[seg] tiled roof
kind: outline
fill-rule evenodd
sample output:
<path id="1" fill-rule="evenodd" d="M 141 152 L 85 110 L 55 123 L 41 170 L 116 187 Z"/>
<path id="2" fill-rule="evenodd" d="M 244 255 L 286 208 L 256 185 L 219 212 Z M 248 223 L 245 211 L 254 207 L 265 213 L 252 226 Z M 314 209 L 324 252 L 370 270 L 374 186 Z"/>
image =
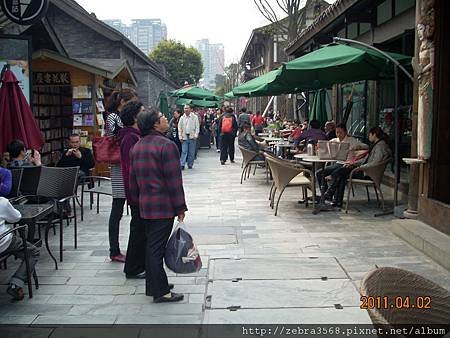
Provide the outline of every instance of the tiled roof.
<path id="1" fill-rule="evenodd" d="M 323 29 L 341 15 L 352 6 L 360 0 L 338 0 L 330 5 L 326 10 L 322 12 L 320 16 L 315 19 L 312 24 L 307 27 L 294 41 L 290 43 L 286 49 L 286 52 L 290 55 L 294 53 L 301 45 Z"/>

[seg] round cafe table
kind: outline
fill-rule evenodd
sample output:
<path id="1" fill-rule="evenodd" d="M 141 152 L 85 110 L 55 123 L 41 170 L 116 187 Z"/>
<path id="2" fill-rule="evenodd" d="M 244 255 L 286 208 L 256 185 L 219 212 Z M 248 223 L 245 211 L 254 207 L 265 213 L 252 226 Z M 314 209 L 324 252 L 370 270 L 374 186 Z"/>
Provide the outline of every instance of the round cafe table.
<path id="1" fill-rule="evenodd" d="M 338 160 L 326 159 L 321 159 L 317 156 L 313 156 L 305 154 L 295 154 L 294 158 L 301 161 L 306 162 L 312 163 L 312 182 L 313 190 L 312 188 L 313 198 L 313 214 L 317 214 L 321 211 L 333 211 L 338 209 L 328 206 L 322 203 L 322 197 L 318 205 L 315 205 L 316 199 L 316 178 L 317 164 L 334 163 Z"/>
<path id="2" fill-rule="evenodd" d="M 276 142 L 272 145 L 276 148 L 280 149 L 282 153 L 282 157 L 285 158 L 286 158 L 286 151 L 293 148 L 294 147 L 294 143 L 281 141 L 282 142 Z"/>

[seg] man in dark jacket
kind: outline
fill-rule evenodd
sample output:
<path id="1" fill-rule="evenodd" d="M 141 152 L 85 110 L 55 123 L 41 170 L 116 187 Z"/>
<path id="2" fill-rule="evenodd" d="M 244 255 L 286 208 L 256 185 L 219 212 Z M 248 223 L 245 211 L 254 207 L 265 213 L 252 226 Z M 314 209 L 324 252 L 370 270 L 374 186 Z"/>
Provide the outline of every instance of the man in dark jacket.
<path id="1" fill-rule="evenodd" d="M 155 303 L 170 302 L 183 301 L 184 295 L 170 292 L 173 285 L 169 285 L 163 265 L 163 259 L 167 242 L 171 233 L 175 216 L 178 216 L 179 223 L 184 220 L 187 209 L 185 199 L 180 163 L 180 156 L 176 144 L 165 136 L 169 128 L 168 121 L 161 113 L 154 111 L 142 111 L 136 119 L 143 138 L 134 146 L 131 153 L 129 186 L 130 198 L 138 201 L 140 216 L 146 231 L 146 256 L 145 260 L 146 272 L 146 295 L 153 296 Z"/>
<path id="2" fill-rule="evenodd" d="M 220 118 L 219 122 L 220 142 L 220 161 L 223 166 L 227 160 L 229 155 L 231 163 L 234 163 L 235 144 L 235 140 L 238 128 L 237 121 L 232 108 L 227 108 L 224 115 Z"/>
<path id="3" fill-rule="evenodd" d="M 80 138 L 79 134 L 72 134 L 69 138 L 69 149 L 64 152 L 60 160 L 57 164 L 57 167 L 73 167 L 80 166 L 80 176 L 89 176 L 89 170 L 95 166 L 95 161 L 92 154 L 91 150 L 80 146 L 81 145 Z"/>

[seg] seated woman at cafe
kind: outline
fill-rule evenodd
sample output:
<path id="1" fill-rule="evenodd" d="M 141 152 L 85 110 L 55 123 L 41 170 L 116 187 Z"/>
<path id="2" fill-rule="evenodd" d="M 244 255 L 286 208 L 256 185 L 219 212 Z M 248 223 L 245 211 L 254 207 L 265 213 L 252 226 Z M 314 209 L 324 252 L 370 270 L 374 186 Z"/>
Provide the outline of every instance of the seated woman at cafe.
<path id="1" fill-rule="evenodd" d="M 346 161 L 342 167 L 335 170 L 331 173 L 332 180 L 330 185 L 324 194 L 322 199 L 330 199 L 336 192 L 335 201 L 335 205 L 338 207 L 342 207 L 344 192 L 347 181 L 352 170 L 358 167 L 362 169 L 376 165 L 392 158 L 392 153 L 387 141 L 387 136 L 379 126 L 372 128 L 369 132 L 369 140 L 372 144 L 369 150 L 368 156 L 361 158 L 356 157 L 350 161 Z M 363 172 L 357 172 L 353 178 L 364 178 Z"/>
<path id="2" fill-rule="evenodd" d="M 261 142 L 255 139 L 251 132 L 251 125 L 245 122 L 244 122 L 242 126 L 242 132 L 239 134 L 238 139 L 238 143 L 241 147 L 258 153 L 264 150 L 265 144 L 264 142 Z M 264 161 L 264 155 L 260 154 L 256 156 L 254 160 L 260 161 Z"/>

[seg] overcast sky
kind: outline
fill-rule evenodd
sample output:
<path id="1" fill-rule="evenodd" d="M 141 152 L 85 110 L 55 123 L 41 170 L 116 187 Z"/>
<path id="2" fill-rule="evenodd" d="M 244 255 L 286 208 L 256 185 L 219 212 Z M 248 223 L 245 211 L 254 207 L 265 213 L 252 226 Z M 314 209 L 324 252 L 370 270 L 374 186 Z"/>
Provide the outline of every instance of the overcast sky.
<path id="1" fill-rule="evenodd" d="M 258 11 L 253 0 L 195 0 L 191 1 L 181 0 L 87 0 L 75 0 L 89 12 L 94 12 L 99 19 L 119 19 L 129 23 L 131 19 L 158 18 L 167 24 L 169 38 L 178 40 L 188 45 L 194 45 L 196 40 L 207 38 L 213 43 L 223 43 L 225 47 L 225 54 L 226 64 L 239 60 L 253 29 L 268 23 Z"/>

